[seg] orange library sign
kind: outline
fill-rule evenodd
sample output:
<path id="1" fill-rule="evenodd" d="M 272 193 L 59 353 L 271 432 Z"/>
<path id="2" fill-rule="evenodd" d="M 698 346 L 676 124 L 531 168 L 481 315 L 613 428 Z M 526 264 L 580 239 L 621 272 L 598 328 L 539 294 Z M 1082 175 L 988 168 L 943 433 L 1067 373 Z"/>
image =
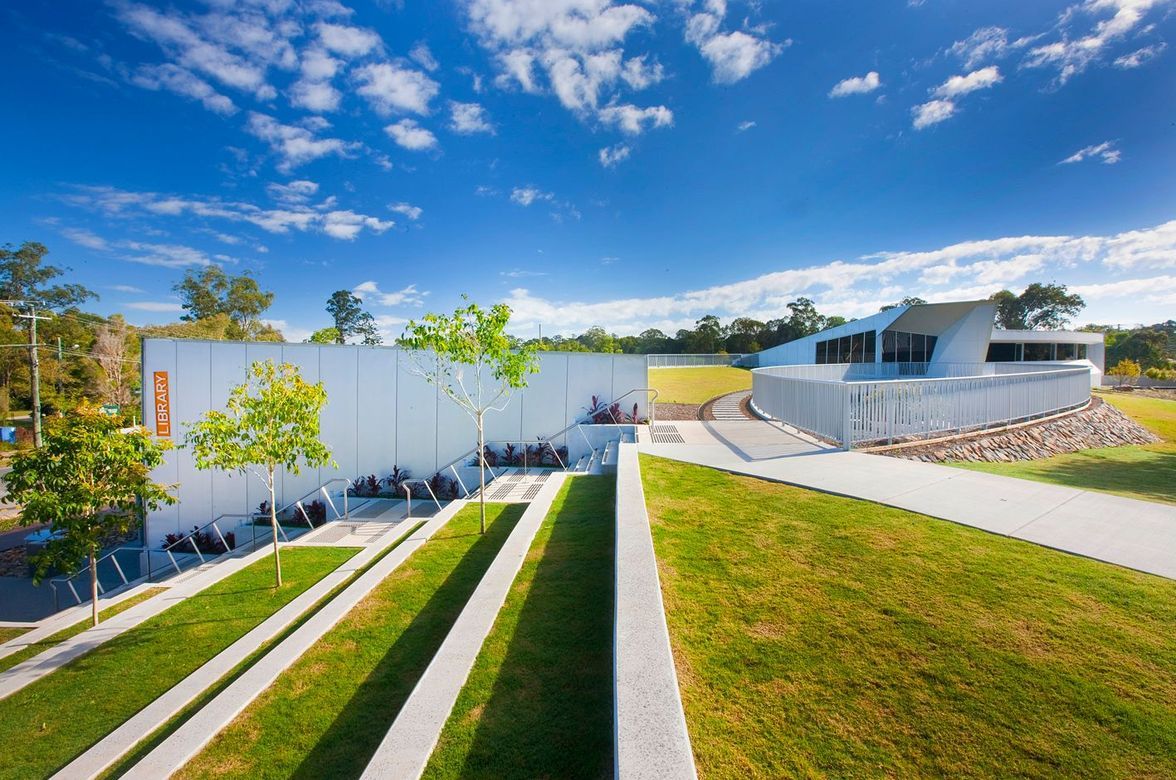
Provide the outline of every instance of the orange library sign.
<path id="1" fill-rule="evenodd" d="M 154 376 L 153 391 L 156 434 L 161 437 L 171 437 L 170 395 L 168 375 L 167 371 L 155 371 Z"/>

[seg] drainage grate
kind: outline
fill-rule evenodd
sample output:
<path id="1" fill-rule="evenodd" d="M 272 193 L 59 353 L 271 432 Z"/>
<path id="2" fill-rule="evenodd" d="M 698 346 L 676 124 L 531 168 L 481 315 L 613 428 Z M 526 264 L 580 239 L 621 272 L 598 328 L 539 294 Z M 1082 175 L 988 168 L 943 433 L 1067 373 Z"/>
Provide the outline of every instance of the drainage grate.
<path id="1" fill-rule="evenodd" d="M 650 428 L 650 437 L 653 443 L 664 444 L 685 444 L 684 439 L 674 425 L 652 425 Z"/>

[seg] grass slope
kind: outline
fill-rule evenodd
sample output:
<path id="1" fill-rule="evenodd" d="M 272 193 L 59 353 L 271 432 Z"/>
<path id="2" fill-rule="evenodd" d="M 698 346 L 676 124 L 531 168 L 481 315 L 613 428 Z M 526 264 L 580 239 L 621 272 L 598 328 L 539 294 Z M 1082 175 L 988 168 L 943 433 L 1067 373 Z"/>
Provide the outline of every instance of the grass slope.
<path id="1" fill-rule="evenodd" d="M 7 746 L 0 754 L 0 778 L 30 778 L 51 774 L 326 575 L 356 553 L 354 548 L 307 548 L 282 550 L 284 586 L 279 590 L 272 588 L 273 559 L 264 558 L 118 636 L 0 702 L 0 744 Z"/>
<path id="2" fill-rule="evenodd" d="M 664 369 L 649 369 L 648 374 L 650 386 L 659 391 L 657 403 L 701 404 L 717 396 L 737 391 L 751 389 L 752 375 L 750 371 L 738 368 L 721 366 Z"/>
<path id="3" fill-rule="evenodd" d="M 1176 401 L 1128 394 L 1103 392 L 1100 397 L 1163 438 L 1163 442 L 1150 445 L 1088 449 L 1040 460 L 1008 463 L 953 463 L 949 465 L 978 471 L 1114 493 L 1132 498 L 1171 503 L 1176 503 Z"/>
<path id="4" fill-rule="evenodd" d="M 614 506 L 615 480 L 611 477 L 578 477 L 567 480 L 544 521 L 451 714 L 424 774 L 424 778 L 605 777 L 612 773 L 612 657 Z"/>
<path id="5" fill-rule="evenodd" d="M 88 617 L 71 626 L 8 656 L 0 658 L 0 672 L 5 671 L 28 659 L 33 657 L 91 627 L 91 621 Z M 167 588 L 150 588 L 100 611 L 99 616 L 100 622 L 105 621 L 158 594 L 164 592 Z"/>
<path id="6" fill-rule="evenodd" d="M 5 643 L 22 635 L 31 629 L 26 628 L 10 627 L 0 627 L 0 644 Z M 4 668 L 2 664 L 4 659 L 0 659 L 0 671 Z"/>
<path id="7" fill-rule="evenodd" d="M 358 777 L 524 509 L 524 505 L 487 504 L 487 535 L 478 534 L 478 506 L 467 506 L 364 599 L 178 773 L 175 777 Z"/>
<path id="8" fill-rule="evenodd" d="M 895 509 L 644 456 L 642 465 L 668 620 L 691 738 L 700 774 L 713 777 L 858 776 L 1044 777 L 1176 777 L 1176 583 Z"/>

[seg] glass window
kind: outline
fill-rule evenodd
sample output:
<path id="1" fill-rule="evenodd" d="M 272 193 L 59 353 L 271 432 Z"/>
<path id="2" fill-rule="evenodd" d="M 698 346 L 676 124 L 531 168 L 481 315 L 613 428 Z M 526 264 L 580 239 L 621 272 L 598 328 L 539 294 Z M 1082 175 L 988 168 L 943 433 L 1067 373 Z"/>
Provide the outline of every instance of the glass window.
<path id="1" fill-rule="evenodd" d="M 896 332 L 896 350 L 897 362 L 911 362 L 911 334 L 903 332 Z"/>
<path id="2" fill-rule="evenodd" d="M 815 354 L 815 364 L 822 364 L 826 363 L 826 353 L 827 341 L 821 341 L 816 343 Z"/>
<path id="3" fill-rule="evenodd" d="M 988 362 L 1016 362 L 1017 344 L 1008 342 L 990 342 L 986 360 Z"/>
<path id="4" fill-rule="evenodd" d="M 1034 342 L 1024 344 L 1023 352 L 1025 361 L 1047 361 L 1052 359 L 1052 344 L 1048 343 Z"/>
<path id="5" fill-rule="evenodd" d="M 864 333 L 864 362 L 876 362 L 877 358 L 876 351 L 876 332 L 871 330 Z"/>
<path id="6" fill-rule="evenodd" d="M 926 362 L 925 336 L 922 334 L 910 334 L 911 340 L 911 362 L 919 363 Z"/>
<path id="7" fill-rule="evenodd" d="M 929 335 L 926 338 L 926 361 L 931 361 L 937 341 L 937 336 Z"/>
<path id="8" fill-rule="evenodd" d="M 1056 345 L 1055 360 L 1076 360 L 1076 345 L 1071 343 L 1060 343 Z"/>
<path id="9" fill-rule="evenodd" d="M 860 363 L 864 361 L 863 352 L 863 334 L 851 334 L 850 363 Z"/>
<path id="10" fill-rule="evenodd" d="M 896 332 L 889 330 L 883 332 L 882 337 L 882 362 L 895 362 L 897 358 L 896 351 Z"/>
<path id="11" fill-rule="evenodd" d="M 1087 344 L 1076 344 L 1076 355 L 1077 359 L 1082 360 L 1087 358 Z"/>
<path id="12" fill-rule="evenodd" d="M 838 360 L 839 363 L 846 363 L 850 362 L 851 350 L 851 336 L 844 336 L 839 339 Z"/>

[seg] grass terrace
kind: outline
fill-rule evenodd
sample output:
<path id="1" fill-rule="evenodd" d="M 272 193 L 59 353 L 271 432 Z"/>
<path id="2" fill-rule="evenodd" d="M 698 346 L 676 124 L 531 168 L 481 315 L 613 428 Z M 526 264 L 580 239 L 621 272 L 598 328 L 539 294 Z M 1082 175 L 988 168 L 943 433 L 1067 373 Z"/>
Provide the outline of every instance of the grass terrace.
<path id="1" fill-rule="evenodd" d="M 355 554 L 356 548 L 305 548 L 282 549 L 284 586 L 278 590 L 273 587 L 273 560 L 264 558 L 123 633 L 24 688 L 0 702 L 0 778 L 44 777 L 53 773 Z"/>
<path id="2" fill-rule="evenodd" d="M 1172 503 L 1176 503 L 1176 400 L 1149 397 L 1117 392 L 1100 392 L 1099 396 L 1145 427 L 1162 437 L 1163 441 L 1157 444 L 1090 449 L 1039 460 L 1007 463 L 954 463 L 949 465 L 996 474 L 1113 493 L 1131 498 Z"/>
<path id="3" fill-rule="evenodd" d="M 0 627 L 0 644 L 5 643 L 22 635 L 30 629 L 25 628 L 11 627 Z M 0 671 L 2 671 L 4 667 L 0 666 Z"/>
<path id="4" fill-rule="evenodd" d="M 423 776 L 427 778 L 488 777 L 606 777 L 612 773 L 612 654 L 614 510 L 615 480 L 611 477 L 579 477 L 567 480 L 544 521 L 449 718 Z"/>
<path id="5" fill-rule="evenodd" d="M 90 628 L 92 624 L 88 616 L 71 626 L 53 634 L 13 654 L 0 658 L 0 673 L 7 670 Z M 99 612 L 99 618 L 103 622 L 160 593 L 164 592 L 167 588 L 148 588 Z M 17 629 L 17 635 L 24 633 L 24 629 Z"/>
<path id="6" fill-rule="evenodd" d="M 1176 777 L 1176 583 L 904 511 L 645 456 L 642 465 L 667 615 L 688 725 L 700 775 L 711 777 L 850 776 L 1007 776 Z"/>
<path id="7" fill-rule="evenodd" d="M 746 369 L 724 366 L 653 369 L 648 370 L 650 387 L 659 391 L 658 403 L 690 404 L 699 405 L 717 396 L 743 390 L 750 390 L 752 385 L 752 373 Z"/>
<path id="8" fill-rule="evenodd" d="M 525 504 L 487 504 L 487 534 L 480 535 L 478 506 L 467 506 L 391 574 L 251 704 L 175 777 L 189 778 L 229 776 L 300 777 L 358 777 L 522 513 Z"/>

